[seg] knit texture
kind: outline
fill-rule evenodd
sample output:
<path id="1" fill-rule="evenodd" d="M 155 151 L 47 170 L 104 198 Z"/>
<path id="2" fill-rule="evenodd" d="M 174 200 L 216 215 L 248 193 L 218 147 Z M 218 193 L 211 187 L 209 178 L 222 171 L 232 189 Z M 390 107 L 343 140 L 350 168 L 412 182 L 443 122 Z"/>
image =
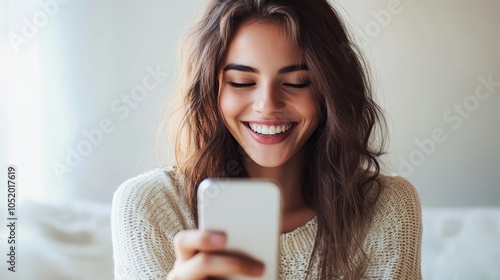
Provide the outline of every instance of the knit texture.
<path id="1" fill-rule="evenodd" d="M 175 259 L 173 240 L 176 233 L 182 230 L 197 228 L 187 206 L 180 193 L 182 182 L 177 178 L 175 170 L 171 167 L 161 169 L 156 169 L 128 180 L 121 185 L 114 193 L 111 220 L 115 279 L 166 279 L 168 272 L 172 269 Z M 421 279 L 420 259 L 422 232 L 420 200 L 415 189 L 408 181 L 400 177 L 392 177 L 379 175 L 382 188 L 379 199 L 375 207 L 375 212 L 372 224 L 368 229 L 363 248 L 370 258 L 367 274 L 368 279 Z M 280 256 L 279 279 L 304 279 L 314 243 L 317 227 L 317 219 L 315 215 L 310 221 L 292 231 L 280 235 Z M 317 279 L 318 268 L 315 264 L 312 274 Z"/>

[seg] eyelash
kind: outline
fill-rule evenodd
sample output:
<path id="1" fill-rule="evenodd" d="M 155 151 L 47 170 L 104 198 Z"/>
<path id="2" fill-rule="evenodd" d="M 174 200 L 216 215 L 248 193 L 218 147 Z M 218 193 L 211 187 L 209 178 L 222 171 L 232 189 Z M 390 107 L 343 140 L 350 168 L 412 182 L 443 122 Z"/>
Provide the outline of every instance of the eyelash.
<path id="1" fill-rule="evenodd" d="M 300 84 L 296 84 L 286 83 L 283 85 L 296 89 L 300 89 L 308 87 L 311 83 L 312 82 L 307 82 Z M 236 88 L 240 88 L 249 87 L 255 85 L 255 83 L 240 83 L 228 82 L 229 85 Z"/>
<path id="2" fill-rule="evenodd" d="M 305 82 L 301 84 L 293 84 L 285 83 L 284 85 L 297 89 L 300 89 L 308 87 L 311 83 L 312 82 Z"/>
<path id="3" fill-rule="evenodd" d="M 229 85 L 233 87 L 238 88 L 249 87 L 255 85 L 255 83 L 240 83 L 228 82 Z"/>

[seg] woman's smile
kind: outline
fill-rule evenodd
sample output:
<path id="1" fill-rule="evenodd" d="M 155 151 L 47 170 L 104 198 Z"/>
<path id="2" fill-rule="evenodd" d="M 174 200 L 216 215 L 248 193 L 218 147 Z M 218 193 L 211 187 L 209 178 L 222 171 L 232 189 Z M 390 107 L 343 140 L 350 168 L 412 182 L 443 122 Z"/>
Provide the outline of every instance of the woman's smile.
<path id="1" fill-rule="evenodd" d="M 281 121 L 276 124 L 265 124 L 261 122 L 244 122 L 245 127 L 248 129 L 250 135 L 258 142 L 262 144 L 277 144 L 285 141 L 292 132 L 295 127 L 297 123 L 295 122 L 284 123 Z"/>

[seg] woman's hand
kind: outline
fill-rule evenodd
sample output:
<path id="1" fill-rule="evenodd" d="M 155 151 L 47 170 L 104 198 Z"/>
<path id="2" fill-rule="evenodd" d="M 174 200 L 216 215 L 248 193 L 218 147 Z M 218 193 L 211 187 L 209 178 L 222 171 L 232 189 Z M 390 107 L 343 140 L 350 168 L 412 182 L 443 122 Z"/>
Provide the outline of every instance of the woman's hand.
<path id="1" fill-rule="evenodd" d="M 176 234 L 174 238 L 174 246 L 176 258 L 173 269 L 167 276 L 168 280 L 206 279 L 210 277 L 225 277 L 239 274 L 249 276 L 259 276 L 263 273 L 264 265 L 257 261 L 243 256 L 229 255 L 222 252 L 225 246 L 226 239 L 225 234 L 211 231 L 193 230 L 184 230 Z"/>

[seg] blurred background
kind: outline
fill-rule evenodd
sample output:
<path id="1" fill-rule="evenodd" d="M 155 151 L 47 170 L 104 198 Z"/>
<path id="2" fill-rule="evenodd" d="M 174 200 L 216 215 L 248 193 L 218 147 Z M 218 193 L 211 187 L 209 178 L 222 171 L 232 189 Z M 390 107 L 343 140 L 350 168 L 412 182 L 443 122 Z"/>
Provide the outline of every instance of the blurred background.
<path id="1" fill-rule="evenodd" d="M 7 166 L 14 165 L 17 170 L 17 273 L 8 272 L 6 261 L 0 262 L 0 279 L 113 279 L 109 227 L 109 211 L 113 193 L 123 181 L 160 165 L 155 145 L 155 137 L 160 118 L 161 104 L 174 98 L 171 91 L 178 76 L 177 47 L 184 32 L 192 25 L 205 2 L 200 0 L 172 1 L 101 1 L 55 0 L 23 1 L 0 0 L 0 149 L 1 182 L 7 182 Z M 387 114 L 391 142 L 384 169 L 386 173 L 405 177 L 415 185 L 424 209 L 424 234 L 422 267 L 424 279 L 500 279 L 500 269 L 491 263 L 500 263 L 500 54 L 500 2 L 493 0 L 464 1 L 386 0 L 360 1 L 332 0 L 370 64 L 377 98 Z M 7 187 L 0 187 L 0 219 L 7 224 Z M 0 231 L 0 259 L 7 259 L 7 229 L 4 225 Z"/>

